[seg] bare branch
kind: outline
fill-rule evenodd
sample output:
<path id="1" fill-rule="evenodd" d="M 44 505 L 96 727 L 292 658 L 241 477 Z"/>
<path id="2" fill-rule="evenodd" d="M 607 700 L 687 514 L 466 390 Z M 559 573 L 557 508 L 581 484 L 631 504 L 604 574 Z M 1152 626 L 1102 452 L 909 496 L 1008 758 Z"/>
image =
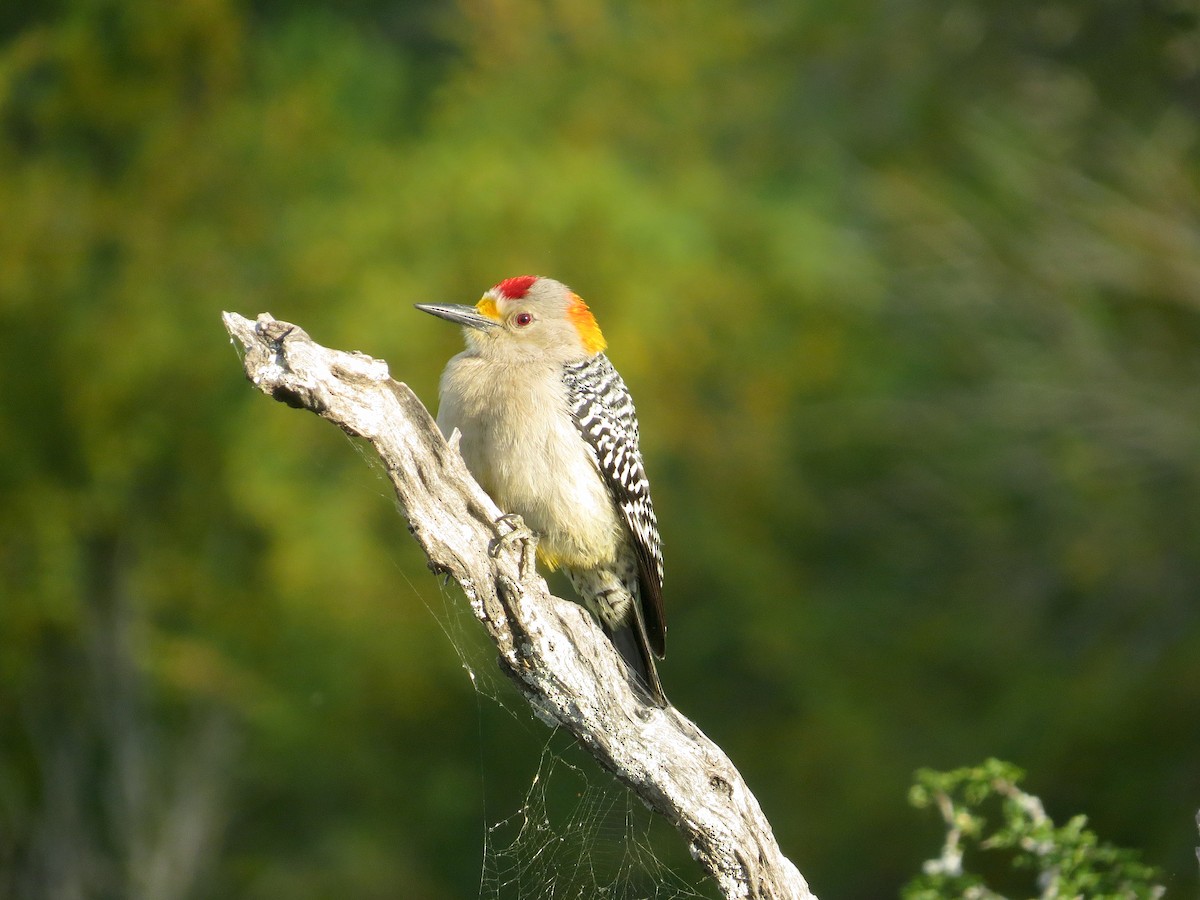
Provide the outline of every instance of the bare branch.
<path id="1" fill-rule="evenodd" d="M 812 898 L 804 878 L 780 850 L 758 803 L 727 756 L 679 711 L 646 706 L 630 686 L 618 655 L 591 617 L 578 605 L 552 596 L 530 563 L 529 544 L 520 538 L 503 540 L 512 529 L 497 522 L 502 512 L 471 477 L 456 448 L 446 442 L 425 407 L 406 386 L 391 379 L 386 363 L 360 354 L 331 350 L 315 344 L 303 330 L 263 314 L 255 321 L 225 312 L 224 326 L 246 349 L 246 376 L 263 392 L 295 407 L 308 409 L 370 443 L 382 459 L 410 525 L 434 572 L 449 573 L 462 587 L 475 614 L 497 645 L 501 664 L 520 689 L 539 718 L 568 729 L 595 758 L 681 831 L 694 855 L 728 898 Z"/>

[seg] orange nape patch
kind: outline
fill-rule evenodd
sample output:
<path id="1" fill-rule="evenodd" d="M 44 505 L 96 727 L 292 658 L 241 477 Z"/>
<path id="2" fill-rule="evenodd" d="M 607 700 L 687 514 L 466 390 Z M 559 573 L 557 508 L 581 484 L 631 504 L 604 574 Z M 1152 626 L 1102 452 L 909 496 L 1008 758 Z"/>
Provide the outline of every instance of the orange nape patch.
<path id="1" fill-rule="evenodd" d="M 498 322 L 502 319 L 496 304 L 495 300 L 490 296 L 486 295 L 476 304 L 475 308 L 480 315 Z"/>
<path id="2" fill-rule="evenodd" d="M 607 344 L 596 321 L 594 316 L 586 304 L 578 295 L 571 293 L 568 303 L 567 312 L 567 317 L 575 326 L 587 352 L 593 354 L 601 352 L 606 348 Z"/>

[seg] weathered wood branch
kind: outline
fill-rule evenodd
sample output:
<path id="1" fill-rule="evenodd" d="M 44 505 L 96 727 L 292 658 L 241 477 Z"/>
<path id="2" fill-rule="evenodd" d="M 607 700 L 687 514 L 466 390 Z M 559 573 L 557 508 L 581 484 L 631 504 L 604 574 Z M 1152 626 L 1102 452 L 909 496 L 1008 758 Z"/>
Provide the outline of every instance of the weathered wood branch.
<path id="1" fill-rule="evenodd" d="M 307 409 L 369 442 L 382 460 L 413 532 L 435 572 L 449 574 L 461 585 L 475 614 L 496 644 L 501 666 L 515 682 L 539 718 L 567 729 L 604 765 L 651 807 L 679 828 L 694 855 L 728 898 L 812 898 L 803 876 L 781 852 L 760 806 L 727 756 L 678 710 L 646 706 L 628 683 L 620 658 L 591 617 L 577 604 L 553 597 L 532 564 L 532 545 L 518 534 L 505 541 L 512 528 L 497 521 L 503 514 L 470 475 L 455 446 L 444 439 L 426 408 L 406 386 L 391 379 L 386 363 L 360 354 L 327 349 L 313 342 L 303 330 L 263 314 L 255 321 L 228 312 L 222 316 L 227 330 L 245 349 L 245 375 L 263 392 L 294 407 Z"/>

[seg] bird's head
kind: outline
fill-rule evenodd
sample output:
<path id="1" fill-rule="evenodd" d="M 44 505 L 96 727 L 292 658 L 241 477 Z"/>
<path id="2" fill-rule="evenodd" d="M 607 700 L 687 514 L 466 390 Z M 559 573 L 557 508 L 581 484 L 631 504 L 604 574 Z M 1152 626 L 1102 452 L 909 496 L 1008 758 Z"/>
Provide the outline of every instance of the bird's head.
<path id="1" fill-rule="evenodd" d="M 524 275 L 506 279 L 489 289 L 474 306 L 447 304 L 417 304 L 416 308 L 464 326 L 465 337 L 469 345 L 482 355 L 519 358 L 542 358 L 564 363 L 588 358 L 604 350 L 606 343 L 593 315 L 582 299 L 561 282 L 545 277 Z"/>

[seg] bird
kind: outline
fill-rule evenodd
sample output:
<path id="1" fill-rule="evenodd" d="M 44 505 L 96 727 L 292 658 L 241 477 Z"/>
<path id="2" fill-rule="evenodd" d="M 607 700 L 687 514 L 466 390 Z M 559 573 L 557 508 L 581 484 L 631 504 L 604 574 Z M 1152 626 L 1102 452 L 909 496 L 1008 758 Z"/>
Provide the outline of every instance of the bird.
<path id="1" fill-rule="evenodd" d="M 588 305 L 566 285 L 549 277 L 524 275 L 501 280 L 472 305 L 420 303 L 415 308 L 462 326 L 466 349 L 450 359 L 440 379 L 437 424 L 447 439 L 457 428 L 460 452 L 471 474 L 506 514 L 517 514 L 537 538 L 537 558 L 546 568 L 562 570 L 632 672 L 642 697 L 658 707 L 668 706 L 654 660 L 665 655 L 665 622 L 662 597 L 663 567 L 661 539 L 640 448 L 639 423 L 629 390 L 606 354 L 607 343 Z"/>

